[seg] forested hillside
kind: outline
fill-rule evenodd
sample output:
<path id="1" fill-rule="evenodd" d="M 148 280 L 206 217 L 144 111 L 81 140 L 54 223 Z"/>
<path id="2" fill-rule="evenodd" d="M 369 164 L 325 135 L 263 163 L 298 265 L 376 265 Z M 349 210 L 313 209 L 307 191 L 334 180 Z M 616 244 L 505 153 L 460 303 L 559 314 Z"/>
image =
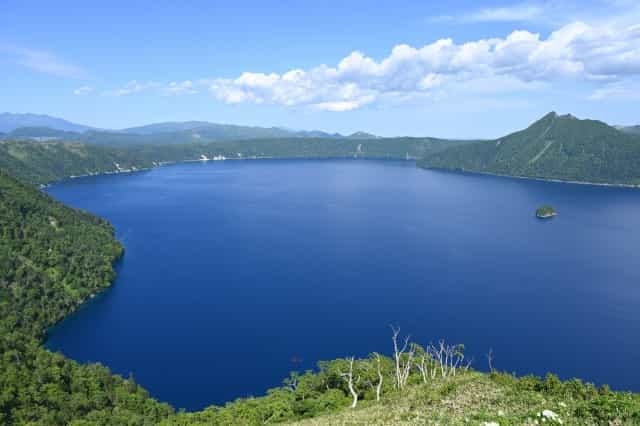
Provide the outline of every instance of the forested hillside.
<path id="1" fill-rule="evenodd" d="M 59 354 L 53 354 L 40 346 L 45 330 L 63 318 L 95 294 L 109 286 L 114 277 L 113 263 L 122 255 L 122 248 L 113 236 L 113 230 L 108 223 L 91 215 L 64 206 L 32 187 L 18 182 L 0 170 L 0 424 L 62 425 L 78 419 L 91 420 L 98 424 L 151 424 L 172 413 L 171 407 L 148 398 L 148 394 L 131 380 L 111 375 L 107 369 L 98 365 L 81 366 Z"/>
<path id="2" fill-rule="evenodd" d="M 35 184 L 43 184 L 62 179 L 67 177 L 97 173 L 114 172 L 136 168 L 151 167 L 152 163 L 130 158 L 127 152 L 120 150 L 72 142 L 5 141 L 0 143 L 0 168 L 23 181 Z"/>
<path id="3" fill-rule="evenodd" d="M 339 139 L 292 138 L 288 139 L 258 139 L 254 140 L 166 145 L 151 144 L 135 146 L 127 146 L 97 145 L 77 142 L 41 141 L 0 141 L 0 167 L 22 180 L 36 184 L 44 184 L 72 176 L 145 169 L 164 163 L 198 160 L 203 155 L 209 158 L 221 156 L 231 159 L 272 158 L 375 158 L 398 159 L 416 158 L 454 146 L 468 142 L 427 138 L 353 139 L 343 138 Z"/>
<path id="4" fill-rule="evenodd" d="M 593 120 L 581 120 L 569 115 L 560 116 L 555 113 L 549 113 L 526 129 L 495 140 L 474 143 L 428 154 L 417 163 L 420 167 L 483 172 L 514 176 L 601 183 L 640 184 L 640 137 L 620 131 L 602 122 Z"/>

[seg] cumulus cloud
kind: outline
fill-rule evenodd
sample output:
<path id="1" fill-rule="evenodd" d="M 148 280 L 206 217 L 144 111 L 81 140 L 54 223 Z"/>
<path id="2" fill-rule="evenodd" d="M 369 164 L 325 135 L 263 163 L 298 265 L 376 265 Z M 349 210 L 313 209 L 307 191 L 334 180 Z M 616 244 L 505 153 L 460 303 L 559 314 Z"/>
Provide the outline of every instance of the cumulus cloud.
<path id="1" fill-rule="evenodd" d="M 149 91 L 167 95 L 183 95 L 207 91 L 226 104 L 271 104 L 325 111 L 342 112 L 361 108 L 377 103 L 394 103 L 426 99 L 436 100 L 454 96 L 487 96 L 503 93 L 518 93 L 541 89 L 558 82 L 585 82 L 600 89 L 591 96 L 595 99 L 619 93 L 634 79 L 640 79 L 640 24 L 622 25 L 618 22 L 597 25 L 576 22 L 562 26 L 545 37 L 537 33 L 524 30 L 516 30 L 505 36 L 458 43 L 447 37 L 419 47 L 402 44 L 394 46 L 386 57 L 377 60 L 357 50 L 342 58 L 335 66 L 321 65 L 306 69 L 294 68 L 282 73 L 244 72 L 235 77 L 177 81 L 167 83 L 131 81 L 121 88 L 103 93 L 115 96 L 124 96 Z"/>
<path id="2" fill-rule="evenodd" d="M 93 92 L 94 91 L 93 87 L 84 85 L 86 86 L 82 86 L 74 90 L 73 93 L 74 95 L 79 96 L 85 95 Z"/>
<path id="3" fill-rule="evenodd" d="M 501 90 L 501 85 L 506 82 L 513 90 L 523 90 L 541 86 L 546 82 L 567 80 L 616 81 L 640 74 L 640 25 L 623 27 L 590 25 L 577 22 L 562 27 L 544 38 L 539 34 L 526 31 L 515 31 L 503 38 L 484 39 L 458 44 L 451 39 L 441 39 L 421 47 L 414 47 L 404 44 L 395 46 L 387 57 L 377 61 L 361 52 L 355 51 L 344 58 L 334 67 L 323 65 L 309 69 L 293 69 L 282 74 L 274 73 L 245 72 L 235 78 L 218 78 L 208 81 L 209 91 L 219 99 L 229 104 L 248 103 L 267 103 L 288 106 L 308 106 L 315 109 L 331 111 L 349 111 L 384 99 L 417 97 L 455 86 L 465 85 L 472 90 Z M 480 85 L 473 82 L 485 82 Z"/>
<path id="4" fill-rule="evenodd" d="M 10 61 L 35 71 L 59 77 L 78 79 L 86 78 L 86 73 L 83 69 L 64 60 L 53 53 L 41 50 L 31 49 L 13 45 L 0 45 L 0 52 L 4 53 Z"/>

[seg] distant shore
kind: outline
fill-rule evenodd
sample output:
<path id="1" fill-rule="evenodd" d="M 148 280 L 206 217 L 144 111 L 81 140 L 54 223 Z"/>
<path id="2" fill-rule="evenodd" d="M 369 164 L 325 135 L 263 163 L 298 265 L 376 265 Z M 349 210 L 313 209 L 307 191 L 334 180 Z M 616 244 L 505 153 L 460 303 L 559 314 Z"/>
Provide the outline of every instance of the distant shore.
<path id="1" fill-rule="evenodd" d="M 133 167 L 129 169 L 120 169 L 77 175 L 70 175 L 38 186 L 42 189 L 46 188 L 51 185 L 62 182 L 65 180 L 85 177 L 105 175 L 134 173 L 152 170 L 166 165 L 203 162 L 204 163 L 216 161 L 260 160 L 263 159 L 299 159 L 303 160 L 320 159 L 326 159 L 326 157 L 286 157 L 264 156 L 253 156 L 249 157 L 230 157 L 223 160 L 206 159 L 189 159 L 173 161 L 156 162 L 150 167 Z M 419 165 L 415 166 L 427 170 L 434 170 L 455 173 L 462 173 L 492 176 L 497 177 L 518 179 L 567 184 L 573 184 L 594 186 L 615 187 L 636 189 L 640 189 L 640 184 L 613 183 L 569 180 L 561 179 L 511 175 L 489 172 L 464 169 L 456 169 L 437 167 L 423 167 Z M 395 160 L 415 161 L 415 159 L 398 158 Z M 358 159 L 375 159 L 373 158 L 359 157 Z M 352 157 L 343 157 L 347 159 Z"/>
<path id="2" fill-rule="evenodd" d="M 128 174 L 143 172 L 153 170 L 159 167 L 181 164 L 194 163 L 204 163 L 224 161 L 239 161 L 262 160 L 267 160 L 271 159 L 278 160 L 317 160 L 338 159 L 349 160 L 353 159 L 362 160 L 380 160 L 403 161 L 415 161 L 416 159 L 412 157 L 407 159 L 406 157 L 389 158 L 363 157 L 299 157 L 259 156 L 244 156 L 242 157 L 229 157 L 222 160 L 218 160 L 211 158 L 204 159 L 200 158 L 171 161 L 153 162 L 153 165 L 149 167 L 140 167 L 132 166 L 132 168 L 124 169 L 124 168 L 99 172 L 92 172 L 84 174 L 65 176 L 61 178 L 53 180 L 47 183 L 36 184 L 40 189 L 44 189 L 56 184 L 69 180 L 80 178 L 105 175 Z"/>
<path id="3" fill-rule="evenodd" d="M 637 189 L 640 188 L 640 184 L 609 183 L 603 182 L 582 181 L 547 178 L 524 176 L 511 175 L 488 172 L 470 170 L 466 169 L 454 169 L 435 167 L 425 167 L 417 166 L 426 170 L 436 170 L 457 173 L 463 173 L 483 175 L 493 176 L 497 177 L 530 180 L 567 184 L 573 184 L 595 186 L 616 187 Z"/>

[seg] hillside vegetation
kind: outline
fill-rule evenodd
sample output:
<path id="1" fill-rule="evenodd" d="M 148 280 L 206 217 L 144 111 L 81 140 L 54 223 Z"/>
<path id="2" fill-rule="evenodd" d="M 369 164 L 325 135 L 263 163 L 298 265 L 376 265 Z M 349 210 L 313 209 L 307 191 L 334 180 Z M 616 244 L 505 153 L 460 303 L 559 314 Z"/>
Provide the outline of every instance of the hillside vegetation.
<path id="1" fill-rule="evenodd" d="M 53 354 L 40 346 L 45 330 L 72 312 L 82 303 L 109 286 L 114 277 L 113 262 L 122 255 L 122 248 L 114 238 L 111 226 L 103 220 L 83 212 L 66 207 L 34 188 L 18 182 L 0 170 L 0 424 L 59 425 L 70 424 L 82 418 L 88 422 L 78 424 L 152 424 L 174 412 L 170 406 L 156 402 L 132 380 L 114 376 L 104 367 L 97 365 L 82 366 L 58 354 Z"/>
<path id="2" fill-rule="evenodd" d="M 599 121 L 591 120 L 581 120 L 569 115 L 560 116 L 555 113 L 549 113 L 526 129 L 495 140 L 478 142 L 428 154 L 417 163 L 420 167 L 480 172 L 514 176 L 600 183 L 629 184 L 635 185 L 640 184 L 640 137 L 620 131 Z"/>
<path id="3" fill-rule="evenodd" d="M 0 145 L 0 168 L 23 181 L 34 184 L 45 184 L 65 178 L 96 173 L 116 172 L 120 170 L 127 170 L 152 166 L 151 162 L 134 159 L 127 151 L 73 142 L 2 141 Z"/>
<path id="4" fill-rule="evenodd" d="M 358 158 L 397 159 L 416 158 L 467 142 L 426 138 L 358 139 L 340 139 L 291 138 L 287 139 L 258 139 L 254 140 L 164 145 L 153 144 L 130 146 L 98 145 L 78 142 L 42 141 L 0 141 L 0 168 L 25 181 L 36 184 L 45 184 L 68 177 L 101 173 L 110 173 L 151 168 L 166 163 L 199 160 L 203 154 L 209 158 L 220 156 L 232 159 L 273 158 Z"/>

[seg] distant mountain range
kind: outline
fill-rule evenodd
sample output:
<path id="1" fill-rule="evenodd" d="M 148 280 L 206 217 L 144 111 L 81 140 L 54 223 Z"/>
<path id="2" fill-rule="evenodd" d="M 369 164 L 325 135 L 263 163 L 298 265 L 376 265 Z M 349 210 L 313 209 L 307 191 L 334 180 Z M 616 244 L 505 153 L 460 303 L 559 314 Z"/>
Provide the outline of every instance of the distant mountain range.
<path id="1" fill-rule="evenodd" d="M 70 122 L 66 120 L 45 115 L 26 113 L 22 114 L 18 113 L 0 113 L 0 132 L 5 133 L 9 133 L 16 129 L 24 127 L 51 128 L 49 129 L 77 132 L 83 132 L 91 129 L 91 127 Z"/>
<path id="2" fill-rule="evenodd" d="M 498 139 L 483 141 L 452 147 L 448 149 L 428 154 L 417 164 L 422 167 L 489 173 L 512 176 L 603 183 L 640 184 L 640 136 L 626 130 L 622 131 L 597 120 L 581 120 L 571 115 L 559 115 L 554 112 L 548 114 L 525 129 Z"/>
<path id="3" fill-rule="evenodd" d="M 417 159 L 420 167 L 470 171 L 513 176 L 604 183 L 618 183 L 640 185 L 640 126 L 614 127 L 600 121 L 579 119 L 569 114 L 561 116 L 552 111 L 525 129 L 493 140 L 460 141 L 429 138 L 381 138 L 365 132 L 357 132 L 348 136 L 318 131 L 302 131 L 273 127 L 257 127 L 221 124 L 199 121 L 159 123 L 113 131 L 96 129 L 47 116 L 28 114 L 0 114 L 0 129 L 7 132 L 0 139 L 17 141 L 28 140 L 42 142 L 61 141 L 113 148 L 137 148 L 134 150 L 116 151 L 100 157 L 114 159 L 123 164 L 130 158 L 132 167 L 147 167 L 158 162 L 193 160 L 203 155 L 209 158 L 216 156 L 250 158 L 259 157 L 300 158 L 353 157 Z M 86 172 L 95 172 L 104 167 L 86 167 Z M 61 149 L 60 153 L 67 155 L 67 150 Z M 61 171 L 55 175 L 66 175 Z"/>
<path id="4" fill-rule="evenodd" d="M 145 144 L 149 143 L 162 144 L 258 139 L 285 138 L 339 138 L 374 139 L 378 136 L 363 132 L 357 132 L 351 135 L 345 135 L 315 130 L 309 131 L 288 129 L 277 127 L 262 127 L 212 123 L 203 121 L 169 122 L 157 123 L 118 130 L 109 130 L 93 128 L 46 115 L 1 113 L 0 118 L 0 132 L 5 134 L 4 138 L 13 138 L 43 140 L 62 139 L 101 144 Z"/>

